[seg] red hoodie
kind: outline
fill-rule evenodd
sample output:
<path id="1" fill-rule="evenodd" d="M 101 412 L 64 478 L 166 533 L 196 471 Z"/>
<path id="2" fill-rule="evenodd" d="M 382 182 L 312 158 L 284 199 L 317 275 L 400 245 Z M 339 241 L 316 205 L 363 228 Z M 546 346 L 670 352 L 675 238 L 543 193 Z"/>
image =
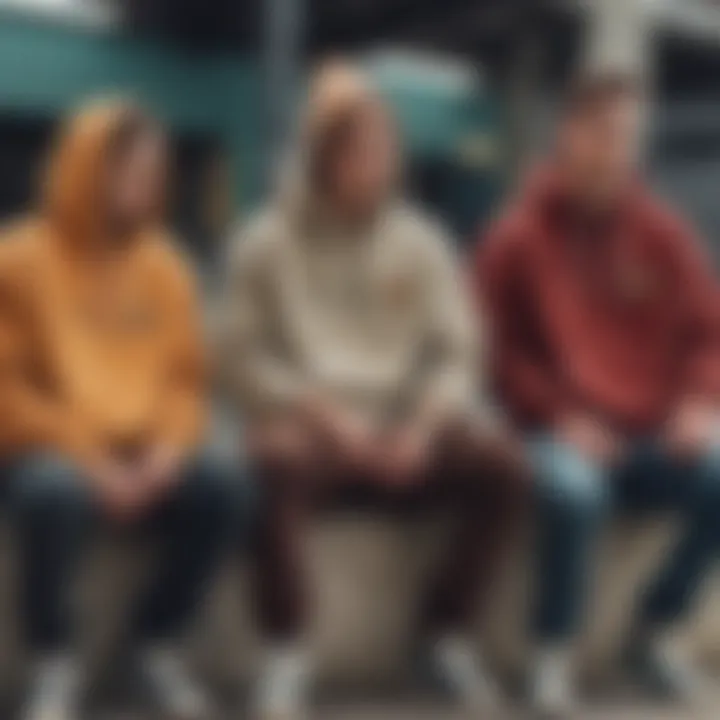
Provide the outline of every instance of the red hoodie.
<path id="1" fill-rule="evenodd" d="M 716 399 L 720 396 L 720 298 L 710 259 L 705 256 L 691 231 L 642 187 L 633 188 L 611 214 L 591 222 L 577 210 L 554 171 L 547 170 L 537 175 L 525 193 L 500 219 L 477 249 L 475 271 L 479 296 L 489 312 L 494 340 L 497 388 L 513 419 L 523 427 L 550 427 L 560 415 L 571 412 L 590 412 L 618 431 L 633 434 L 656 432 L 681 400 L 694 396 Z"/>

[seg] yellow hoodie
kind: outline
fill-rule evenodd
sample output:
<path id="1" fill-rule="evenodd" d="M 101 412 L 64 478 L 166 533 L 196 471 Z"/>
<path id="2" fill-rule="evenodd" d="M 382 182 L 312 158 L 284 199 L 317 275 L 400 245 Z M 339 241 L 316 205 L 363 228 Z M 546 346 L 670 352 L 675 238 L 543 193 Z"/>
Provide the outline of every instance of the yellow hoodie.
<path id="1" fill-rule="evenodd" d="M 0 452 L 6 456 L 37 449 L 61 452 L 88 466 L 111 452 L 166 444 L 183 450 L 192 448 L 200 436 L 204 412 L 204 378 L 198 307 L 190 271 L 160 228 L 146 227 L 113 251 L 112 258 L 102 258 L 101 188 L 107 145 L 128 110 L 124 105 L 97 104 L 87 107 L 67 124 L 52 155 L 42 212 L 8 230 L 0 245 Z"/>

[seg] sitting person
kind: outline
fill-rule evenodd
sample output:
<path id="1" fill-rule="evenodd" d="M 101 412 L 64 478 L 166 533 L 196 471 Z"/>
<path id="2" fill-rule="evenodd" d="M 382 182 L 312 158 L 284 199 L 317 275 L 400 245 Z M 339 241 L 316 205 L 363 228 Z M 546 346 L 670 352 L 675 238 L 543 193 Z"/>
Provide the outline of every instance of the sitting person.
<path id="1" fill-rule="evenodd" d="M 197 303 L 190 272 L 160 226 L 166 142 L 157 124 L 131 105 L 97 104 L 82 110 L 62 131 L 50 164 L 43 207 L 37 215 L 9 229 L 0 246 L 0 448 L 12 514 L 19 531 L 24 622 L 34 658 L 32 681 L 23 711 L 25 720 L 75 720 L 85 675 L 74 645 L 76 626 L 66 607 L 74 568 L 95 521 L 147 531 L 163 542 L 159 565 L 134 611 L 128 639 L 142 673 L 162 708 L 176 718 L 206 718 L 208 701 L 175 654 L 174 644 L 201 599 L 231 530 L 236 505 L 231 480 L 220 464 L 199 455 L 205 417 L 205 386 Z"/>
<path id="2" fill-rule="evenodd" d="M 685 697 L 700 685 L 690 663 L 672 660 L 665 632 L 686 615 L 720 548 L 720 456 L 717 442 L 720 365 L 720 299 L 712 265 L 687 227 L 641 183 L 637 165 L 642 97 L 632 79 L 614 75 L 581 78 L 570 93 L 560 123 L 555 154 L 478 247 L 478 289 L 492 317 L 498 390 L 517 426 L 524 429 L 537 475 L 540 519 L 539 594 L 534 636 L 540 647 L 534 672 L 534 699 L 541 710 L 568 714 L 574 705 L 572 643 L 583 616 L 583 600 L 598 532 L 612 504 L 633 512 L 669 507 L 682 512 L 685 531 L 640 599 L 624 656 L 635 680 L 665 694 Z"/>
<path id="3" fill-rule="evenodd" d="M 397 198 L 399 147 L 388 111 L 366 78 L 353 67 L 335 63 L 321 71 L 311 86 L 301 146 L 286 187 L 235 244 L 226 308 L 225 359 L 246 424 L 250 458 L 259 475 L 264 502 L 258 531 L 257 588 L 261 625 L 270 644 L 257 691 L 256 710 L 260 717 L 292 717 L 302 712 L 312 675 L 312 660 L 302 638 L 309 607 L 300 549 L 303 526 L 324 499 L 359 487 L 403 504 L 423 495 L 435 509 L 448 508 L 455 516 L 454 541 L 422 607 L 421 643 L 437 677 L 464 702 L 474 704 L 491 700 L 491 683 L 484 676 L 465 634 L 483 599 L 524 500 L 524 468 L 511 443 L 481 413 L 474 378 L 477 369 L 472 316 L 450 245 L 434 225 Z"/>

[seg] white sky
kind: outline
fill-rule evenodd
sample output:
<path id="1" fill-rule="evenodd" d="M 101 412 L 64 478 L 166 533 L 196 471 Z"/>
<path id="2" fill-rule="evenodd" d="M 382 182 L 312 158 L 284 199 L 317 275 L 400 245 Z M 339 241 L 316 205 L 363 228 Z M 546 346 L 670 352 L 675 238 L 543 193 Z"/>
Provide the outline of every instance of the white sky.
<path id="1" fill-rule="evenodd" d="M 0 8 L 11 8 L 28 12 L 42 14 L 62 19 L 87 22 L 91 24 L 99 23 L 104 24 L 111 20 L 112 16 L 111 5 L 101 0 L 0 0 Z"/>

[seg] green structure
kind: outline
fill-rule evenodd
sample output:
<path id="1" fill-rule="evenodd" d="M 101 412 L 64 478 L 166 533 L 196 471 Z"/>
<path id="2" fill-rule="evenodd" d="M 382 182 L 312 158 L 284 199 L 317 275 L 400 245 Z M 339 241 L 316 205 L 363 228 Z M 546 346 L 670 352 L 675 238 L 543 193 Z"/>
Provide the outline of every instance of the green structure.
<path id="1" fill-rule="evenodd" d="M 459 237 L 467 238 L 477 224 L 485 219 L 502 189 L 505 165 L 499 106 L 487 89 L 476 68 L 462 62 L 418 54 L 392 51 L 369 57 L 366 64 L 395 109 L 409 151 L 411 182 L 425 201 L 451 225 Z"/>
<path id="2" fill-rule="evenodd" d="M 229 152 L 234 176 L 235 199 L 240 207 L 255 201 L 260 187 L 262 158 L 263 76 L 258 62 L 238 54 L 199 52 L 156 39 L 139 39 L 115 30 L 84 27 L 25 15 L 11 10 L 0 10 L 0 112 L 52 118 L 89 96 L 119 93 L 131 94 L 147 104 L 175 130 L 214 135 Z M 483 87 L 464 70 L 447 70 L 439 60 L 395 55 L 370 57 L 367 64 L 397 111 L 411 161 L 411 171 L 434 186 L 428 199 L 463 233 L 475 218 L 481 217 L 498 191 L 501 163 L 498 111 Z"/>
<path id="3" fill-rule="evenodd" d="M 0 112 L 15 112 L 30 115 L 56 116 L 83 99 L 94 95 L 127 93 L 146 103 L 176 130 L 215 134 L 231 152 L 239 202 L 251 197 L 258 162 L 256 138 L 258 134 L 260 102 L 258 76 L 252 63 L 240 56 L 198 53 L 158 41 L 132 38 L 121 33 L 82 27 L 22 15 L 7 9 L 0 12 Z"/>

